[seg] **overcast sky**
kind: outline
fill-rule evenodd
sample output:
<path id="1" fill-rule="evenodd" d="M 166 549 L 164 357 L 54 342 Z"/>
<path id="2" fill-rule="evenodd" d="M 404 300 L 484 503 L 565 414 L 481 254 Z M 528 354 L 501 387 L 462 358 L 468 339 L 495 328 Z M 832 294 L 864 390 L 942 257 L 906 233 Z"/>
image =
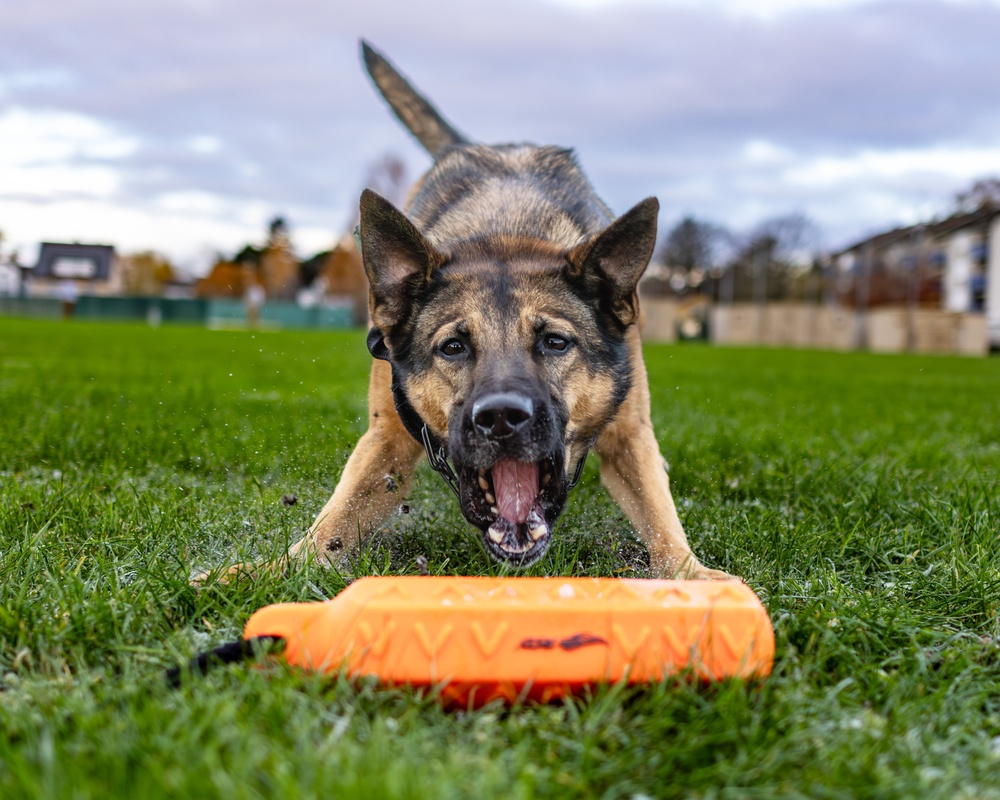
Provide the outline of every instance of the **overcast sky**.
<path id="1" fill-rule="evenodd" d="M 620 213 L 650 193 L 660 197 L 664 231 L 686 213 L 742 231 L 771 215 L 799 212 L 812 216 L 832 248 L 883 227 L 946 211 L 955 194 L 979 177 L 1000 175 L 1000 0 L 759 0 L 606 0 L 51 0 L 0 0 L 0 228 L 31 264 L 40 240 L 112 243 L 125 251 L 153 247 L 202 272 L 213 254 L 261 238 L 272 215 L 285 215 L 301 255 L 329 246 L 343 232 L 371 164 L 389 152 L 403 157 L 414 179 L 430 161 L 390 116 L 360 68 L 357 39 L 364 36 L 391 58 L 461 131 L 485 143 L 520 141 L 573 146 L 598 192 Z"/>

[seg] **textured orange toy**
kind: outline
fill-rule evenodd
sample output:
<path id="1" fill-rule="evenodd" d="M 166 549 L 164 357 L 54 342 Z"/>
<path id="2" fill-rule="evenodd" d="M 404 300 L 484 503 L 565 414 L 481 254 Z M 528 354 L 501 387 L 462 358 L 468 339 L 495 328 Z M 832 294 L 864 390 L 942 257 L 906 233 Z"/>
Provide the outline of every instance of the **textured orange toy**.
<path id="1" fill-rule="evenodd" d="M 440 686 L 442 699 L 451 704 L 480 705 L 496 698 L 548 701 L 599 682 L 652 682 L 687 668 L 705 680 L 769 675 L 774 654 L 774 638 L 768 615 L 755 594 L 745 584 L 724 582 L 566 578 L 503 578 L 397 577 L 360 579 L 331 601 L 273 605 L 259 610 L 249 619 L 243 638 L 279 637 L 285 641 L 284 658 L 291 664 L 323 672 L 344 670 L 351 676 L 374 676 L 387 685 Z"/>

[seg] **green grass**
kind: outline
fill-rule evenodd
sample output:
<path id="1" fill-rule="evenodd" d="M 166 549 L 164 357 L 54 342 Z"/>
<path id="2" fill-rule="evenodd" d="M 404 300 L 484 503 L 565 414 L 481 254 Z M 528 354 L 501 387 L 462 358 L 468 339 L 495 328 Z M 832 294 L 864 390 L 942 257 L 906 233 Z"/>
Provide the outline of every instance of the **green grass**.
<path id="1" fill-rule="evenodd" d="M 704 688 L 677 679 L 644 690 L 600 689 L 593 697 L 560 705 L 452 713 L 411 692 L 300 674 L 279 666 L 221 669 L 172 693 L 163 686 L 162 672 L 197 651 L 236 637 L 249 614 L 264 603 L 325 598 L 343 589 L 345 576 L 305 564 L 287 576 L 193 590 L 187 583 L 193 571 L 279 553 L 302 533 L 327 498 L 364 423 L 368 357 L 361 333 L 255 333 L 0 320 L 0 797 L 643 797 L 1000 798 L 1000 479 L 1000 362 L 989 360 L 654 346 L 647 348 L 656 423 L 689 539 L 705 563 L 739 574 L 762 596 L 776 629 L 777 653 L 773 677 L 755 686 L 732 682 Z M 439 479 L 423 467 L 406 514 L 397 515 L 350 564 L 354 574 L 416 573 L 415 558 L 424 555 L 434 573 L 493 574 L 495 569 Z M 557 530 L 558 546 L 531 574 L 643 575 L 645 551 L 602 491 L 591 463 Z"/>

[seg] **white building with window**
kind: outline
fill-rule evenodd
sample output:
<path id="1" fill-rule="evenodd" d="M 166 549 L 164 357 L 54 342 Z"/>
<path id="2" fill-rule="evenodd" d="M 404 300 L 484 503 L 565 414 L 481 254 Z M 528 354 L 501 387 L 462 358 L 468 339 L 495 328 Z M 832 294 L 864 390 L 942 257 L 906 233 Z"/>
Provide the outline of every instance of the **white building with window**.
<path id="1" fill-rule="evenodd" d="M 64 292 L 66 282 L 71 281 L 80 295 L 116 296 L 122 294 L 122 270 L 113 246 L 106 245 L 54 243 L 45 242 L 40 245 L 38 261 L 29 274 L 29 295 L 37 297 L 60 297 L 60 286 Z"/>
<path id="2" fill-rule="evenodd" d="M 959 212 L 941 220 L 884 232 L 860 241 L 835 256 L 841 272 L 862 276 L 858 281 L 869 295 L 864 305 L 926 305 L 931 297 L 942 310 L 985 315 L 991 347 L 1000 347 L 1000 204 L 988 200 L 977 208 Z"/>

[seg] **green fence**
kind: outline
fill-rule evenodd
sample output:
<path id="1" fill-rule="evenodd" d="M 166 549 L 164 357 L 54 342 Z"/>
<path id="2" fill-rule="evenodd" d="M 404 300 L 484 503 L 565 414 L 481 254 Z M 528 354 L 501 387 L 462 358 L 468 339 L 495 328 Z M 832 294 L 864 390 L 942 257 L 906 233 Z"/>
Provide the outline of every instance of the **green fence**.
<path id="1" fill-rule="evenodd" d="M 28 298 L 0 296 L 0 315 L 39 318 L 58 318 L 61 313 L 61 305 L 58 300 L 46 298 Z"/>
<path id="2" fill-rule="evenodd" d="M 238 300 L 176 299 L 154 297 L 109 297 L 81 295 L 76 304 L 73 317 L 83 319 L 129 320 L 145 320 L 153 324 L 164 322 L 176 322 L 223 327 L 237 327 L 247 324 L 246 304 Z M 346 328 L 354 324 L 350 308 L 320 306 L 305 308 L 289 302 L 272 301 L 264 304 L 260 311 L 260 324 L 265 327 L 296 328 Z M 62 312 L 60 300 L 51 298 L 0 297 L 0 315 L 40 318 L 59 318 Z"/>
<path id="3" fill-rule="evenodd" d="M 286 302 L 267 302 L 261 307 L 259 316 L 260 324 L 266 327 L 299 328 L 338 328 L 349 327 L 354 324 L 351 309 L 346 307 L 334 307 L 318 306 L 307 308 Z M 246 305 L 239 300 L 211 300 L 209 304 L 206 320 L 210 324 L 218 325 L 241 324 L 246 322 Z"/>

